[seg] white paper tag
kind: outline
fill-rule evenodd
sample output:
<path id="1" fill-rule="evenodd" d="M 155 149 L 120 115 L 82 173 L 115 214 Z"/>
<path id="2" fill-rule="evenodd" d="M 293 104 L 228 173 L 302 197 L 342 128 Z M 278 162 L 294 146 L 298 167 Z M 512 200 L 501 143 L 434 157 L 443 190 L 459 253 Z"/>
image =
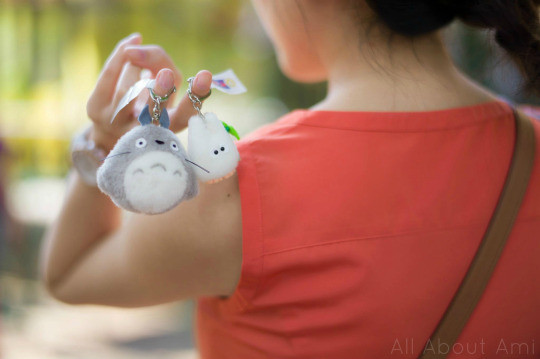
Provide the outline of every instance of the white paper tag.
<path id="1" fill-rule="evenodd" d="M 132 101 L 139 96 L 140 93 L 146 88 L 150 89 L 154 87 L 155 81 L 154 79 L 142 79 L 129 88 L 126 93 L 120 101 L 117 106 L 113 116 L 112 115 L 111 123 L 112 123 L 120 111 L 125 107 Z"/>
<path id="2" fill-rule="evenodd" d="M 225 71 L 218 74 L 213 75 L 211 88 L 214 88 L 222 92 L 234 95 L 244 93 L 248 90 L 246 88 L 238 78 L 232 69 L 229 69 Z"/>

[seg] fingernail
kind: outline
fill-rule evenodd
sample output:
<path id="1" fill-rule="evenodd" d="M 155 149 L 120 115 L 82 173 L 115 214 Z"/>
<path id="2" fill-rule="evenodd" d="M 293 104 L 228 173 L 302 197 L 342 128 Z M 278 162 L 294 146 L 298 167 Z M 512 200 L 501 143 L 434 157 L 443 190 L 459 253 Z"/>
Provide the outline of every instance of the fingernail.
<path id="1" fill-rule="evenodd" d="M 170 89 L 174 86 L 173 79 L 169 76 L 160 76 L 157 82 L 158 86 L 165 91 Z"/>
<path id="2" fill-rule="evenodd" d="M 208 92 L 207 86 L 198 78 L 200 77 L 196 77 L 194 83 L 194 91 L 200 94 L 202 93 L 206 94 L 206 92 Z"/>
<path id="3" fill-rule="evenodd" d="M 125 38 L 124 37 L 124 41 L 128 44 L 137 43 L 140 36 L 140 34 L 138 33 L 133 33 L 131 34 Z"/>

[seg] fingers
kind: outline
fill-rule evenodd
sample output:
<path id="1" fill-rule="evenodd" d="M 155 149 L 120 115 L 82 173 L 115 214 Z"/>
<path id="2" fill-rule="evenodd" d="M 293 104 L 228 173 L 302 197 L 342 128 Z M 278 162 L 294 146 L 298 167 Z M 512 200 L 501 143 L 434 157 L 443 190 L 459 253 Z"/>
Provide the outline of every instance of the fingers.
<path id="1" fill-rule="evenodd" d="M 141 68 L 133 65 L 128 62 L 124 66 L 116 87 L 116 90 L 112 104 L 113 106 L 113 110 L 115 110 L 121 100 L 127 92 L 129 88 L 135 84 L 140 78 L 141 74 Z M 130 122 L 133 118 L 133 112 L 134 100 L 121 110 L 116 117 L 115 121 L 122 122 Z"/>
<path id="2" fill-rule="evenodd" d="M 175 68 L 173 61 L 163 48 L 157 45 L 132 45 L 130 46 L 126 46 L 125 53 L 130 62 L 138 66 L 151 70 L 154 74 L 158 73 L 161 68 Z"/>
<path id="3" fill-rule="evenodd" d="M 182 97 L 182 98 L 179 104 L 169 115 L 171 122 L 170 130 L 174 132 L 178 132 L 187 126 L 189 118 L 198 112 L 193 107 L 192 103 L 187 94 Z M 210 90 L 212 79 L 212 74 L 206 70 L 202 70 L 197 73 L 193 82 L 192 92 L 199 97 L 203 97 L 207 95 Z"/>
<path id="4" fill-rule="evenodd" d="M 168 69 L 172 70 L 173 74 L 174 85 L 179 86 L 182 80 L 181 72 L 176 67 L 173 61 L 163 48 L 157 45 L 139 45 L 137 46 L 129 46 L 125 48 L 126 55 L 130 62 L 140 67 L 148 70 L 157 77 L 158 72 L 163 69 Z M 172 94 L 167 103 L 168 106 L 173 103 L 176 95 Z"/>
<path id="5" fill-rule="evenodd" d="M 153 89 L 155 94 L 159 96 L 164 96 L 168 94 L 172 90 L 175 85 L 174 81 L 175 79 L 174 72 L 170 69 L 166 68 L 159 71 L 156 77 L 156 81 Z M 154 107 L 154 103 L 150 96 L 149 96 L 148 100 L 149 108 L 151 114 Z M 164 105 L 163 103 L 161 106 L 163 108 L 168 105 L 172 102 L 172 94 Z"/>
<path id="6" fill-rule="evenodd" d="M 115 96 L 123 97 L 123 96 L 131 86 L 137 82 L 141 77 L 141 68 L 132 64 L 128 62 L 124 64 L 122 71 L 116 86 Z"/>
<path id="7" fill-rule="evenodd" d="M 108 117 L 102 114 L 109 113 L 104 109 L 108 108 L 112 112 L 126 92 L 139 78 L 141 68 L 147 70 L 156 75 L 156 84 L 153 91 L 159 96 L 163 96 L 170 92 L 173 86 L 179 87 L 182 80 L 181 74 L 176 68 L 171 58 L 161 47 L 154 45 L 140 45 L 142 40 L 141 35 L 136 33 L 120 41 L 111 55 L 107 60 L 103 70 L 100 75 L 96 86 L 87 104 L 87 111 L 90 118 L 96 120 L 100 117 Z M 177 107 L 168 113 L 171 120 L 171 130 L 176 132 L 186 127 L 189 118 L 197 113 L 188 97 L 184 95 Z M 210 90 L 212 75 L 209 71 L 203 70 L 198 73 L 194 79 L 192 92 L 199 97 L 205 97 Z M 122 110 L 118 116 L 118 126 L 127 119 L 131 119 L 134 109 L 134 103 Z M 167 104 L 171 105 L 174 100 L 174 94 L 169 97 Z M 136 105 L 141 105 L 137 100 Z M 151 100 L 147 102 L 152 104 Z"/>
<path id="8" fill-rule="evenodd" d="M 97 85 L 90 97 L 87 107 L 89 117 L 94 118 L 93 114 L 109 104 L 113 97 L 116 88 L 116 84 L 126 61 L 126 58 L 124 50 L 126 46 L 140 44 L 142 40 L 141 34 L 135 33 L 120 41 L 108 59 L 98 79 Z"/>

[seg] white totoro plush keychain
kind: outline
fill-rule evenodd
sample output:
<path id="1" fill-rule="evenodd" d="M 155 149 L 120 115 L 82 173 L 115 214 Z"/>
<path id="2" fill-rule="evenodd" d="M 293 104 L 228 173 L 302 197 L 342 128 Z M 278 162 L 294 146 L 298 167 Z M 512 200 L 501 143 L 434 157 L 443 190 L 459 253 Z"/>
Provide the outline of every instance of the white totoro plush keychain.
<path id="1" fill-rule="evenodd" d="M 230 176 L 234 173 L 240 157 L 231 135 L 239 138 L 234 128 L 219 120 L 214 113 L 201 114 L 202 98 L 198 98 L 191 90 L 193 78 L 190 78 L 187 92 L 198 114 L 191 117 L 188 123 L 188 154 L 184 149 L 178 138 L 169 128 L 169 118 L 166 108 L 161 109 L 161 104 L 167 100 L 168 96 L 162 97 L 156 96 L 151 89 L 152 82 L 141 80 L 130 89 L 115 111 L 115 115 L 145 88 L 149 88 L 151 97 L 155 104 L 152 117 L 147 104 L 138 119 L 141 126 L 137 126 L 122 136 L 97 171 L 97 181 L 99 189 L 108 195 L 116 205 L 129 211 L 148 214 L 159 214 L 172 209 L 184 200 L 194 197 L 198 192 L 198 181 L 209 183 L 214 183 Z M 245 93 L 245 88 L 230 69 L 213 77 L 212 87 L 231 94 Z"/>
<path id="2" fill-rule="evenodd" d="M 201 182 L 211 183 L 215 183 L 232 175 L 236 169 L 240 156 L 231 136 L 232 135 L 239 139 L 238 135 L 234 128 L 219 120 L 215 114 L 211 113 L 201 114 L 202 101 L 191 92 L 191 88 L 193 77 L 187 80 L 190 85 L 188 89 L 188 95 L 198 113 L 198 114 L 191 117 L 188 123 L 188 154 L 190 159 L 201 166 L 194 169 L 197 177 Z"/>

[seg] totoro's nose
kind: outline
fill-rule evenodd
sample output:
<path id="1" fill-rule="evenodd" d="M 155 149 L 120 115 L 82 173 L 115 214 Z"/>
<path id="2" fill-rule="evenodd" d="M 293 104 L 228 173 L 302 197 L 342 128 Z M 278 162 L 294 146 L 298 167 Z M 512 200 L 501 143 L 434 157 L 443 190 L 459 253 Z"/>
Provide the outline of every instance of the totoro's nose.
<path id="1" fill-rule="evenodd" d="M 162 145 L 166 142 L 159 140 L 155 140 L 156 143 L 160 145 Z"/>

